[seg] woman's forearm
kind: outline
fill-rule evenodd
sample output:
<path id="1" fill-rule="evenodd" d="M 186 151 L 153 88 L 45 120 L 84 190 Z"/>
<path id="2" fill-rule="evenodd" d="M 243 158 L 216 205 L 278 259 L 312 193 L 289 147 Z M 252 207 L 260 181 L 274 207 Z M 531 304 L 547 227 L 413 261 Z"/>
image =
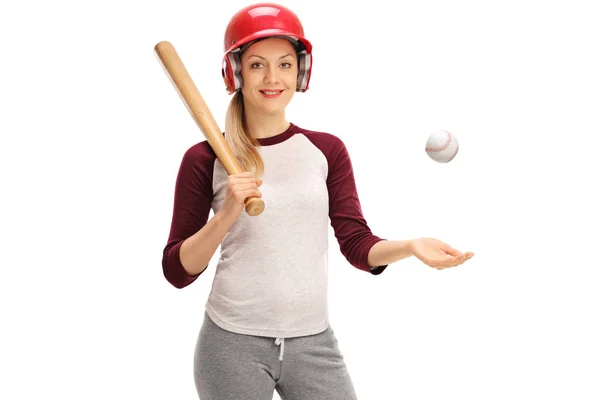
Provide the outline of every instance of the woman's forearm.
<path id="1" fill-rule="evenodd" d="M 407 240 L 400 241 L 396 240 L 382 240 L 373 245 L 368 254 L 368 262 L 371 267 L 375 267 L 383 265 L 388 265 L 395 262 L 412 256 L 411 241 Z"/>
<path id="2" fill-rule="evenodd" d="M 200 274 L 208 265 L 216 250 L 223 240 L 234 221 L 218 212 L 199 230 L 199 231 L 185 240 L 182 244 L 180 250 L 180 260 L 187 273 L 192 276 Z"/>

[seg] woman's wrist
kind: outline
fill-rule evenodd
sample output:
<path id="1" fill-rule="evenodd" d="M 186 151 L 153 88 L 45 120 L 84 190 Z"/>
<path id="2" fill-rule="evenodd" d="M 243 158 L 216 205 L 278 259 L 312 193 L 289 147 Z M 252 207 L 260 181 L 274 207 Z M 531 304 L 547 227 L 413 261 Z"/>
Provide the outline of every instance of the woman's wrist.
<path id="1" fill-rule="evenodd" d="M 383 265 L 387 265 L 409 257 L 413 255 L 413 251 L 412 240 L 382 240 L 373 245 L 369 252 L 368 258 L 368 262 L 371 267 L 375 267 Z"/>

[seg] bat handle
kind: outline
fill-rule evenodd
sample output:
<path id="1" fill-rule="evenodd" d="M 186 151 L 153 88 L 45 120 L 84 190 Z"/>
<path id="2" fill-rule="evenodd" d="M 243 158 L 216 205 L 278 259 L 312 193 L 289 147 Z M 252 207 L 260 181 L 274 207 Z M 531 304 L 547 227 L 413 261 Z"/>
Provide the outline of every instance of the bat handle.
<path id="1" fill-rule="evenodd" d="M 248 215 L 252 216 L 256 216 L 262 213 L 265 207 L 265 205 L 263 201 L 259 198 L 255 197 L 250 197 L 245 200 L 245 209 Z"/>

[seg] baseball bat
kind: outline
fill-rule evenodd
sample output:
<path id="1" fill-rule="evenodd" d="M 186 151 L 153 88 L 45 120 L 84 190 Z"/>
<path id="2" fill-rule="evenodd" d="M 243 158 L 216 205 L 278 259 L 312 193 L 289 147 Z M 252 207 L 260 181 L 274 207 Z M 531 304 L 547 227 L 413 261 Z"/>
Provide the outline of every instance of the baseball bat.
<path id="1" fill-rule="evenodd" d="M 161 41 L 155 45 L 154 50 L 163 68 L 195 122 L 229 175 L 242 172 L 240 165 L 226 141 L 213 116 L 173 45 L 168 41 Z M 249 215 L 254 216 L 261 214 L 265 208 L 264 203 L 259 197 L 250 197 L 245 200 L 245 210 Z"/>

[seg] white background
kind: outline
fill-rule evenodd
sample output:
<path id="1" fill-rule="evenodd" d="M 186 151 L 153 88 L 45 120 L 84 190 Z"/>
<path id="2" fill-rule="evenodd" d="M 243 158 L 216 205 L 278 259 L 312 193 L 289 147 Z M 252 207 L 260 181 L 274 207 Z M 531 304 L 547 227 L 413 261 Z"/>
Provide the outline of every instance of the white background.
<path id="1" fill-rule="evenodd" d="M 360 399 L 600 399 L 599 294 L 597 153 L 600 146 L 599 14 L 592 1 L 426 1 L 393 3 L 381 0 L 342 5 L 329 1 L 281 1 L 301 16 L 307 37 L 314 43 L 314 69 L 309 92 L 295 96 L 288 113 L 289 120 L 305 128 L 331 132 L 343 139 L 351 154 L 364 213 L 374 233 L 392 240 L 434 236 L 464 251 L 475 251 L 475 258 L 458 268 L 438 272 L 411 258 L 391 265 L 381 276 L 371 276 L 348 265 L 331 235 L 330 316 Z M 0 169 L 2 176 L 0 310 L 0 399 L 196 399 L 192 368 L 194 346 L 215 269 L 216 256 L 203 277 L 182 291 L 174 288 L 162 277 L 161 256 L 169 233 L 175 179 L 184 150 L 204 139 L 152 53 L 154 44 L 165 39 L 174 44 L 221 126 L 229 99 L 221 79 L 222 36 L 228 20 L 246 1 L 47 1 L 11 2 L 0 9 L 1 57 Z M 437 164 L 423 150 L 428 135 L 440 128 L 455 133 L 461 146 L 457 156 L 450 164 Z"/>

